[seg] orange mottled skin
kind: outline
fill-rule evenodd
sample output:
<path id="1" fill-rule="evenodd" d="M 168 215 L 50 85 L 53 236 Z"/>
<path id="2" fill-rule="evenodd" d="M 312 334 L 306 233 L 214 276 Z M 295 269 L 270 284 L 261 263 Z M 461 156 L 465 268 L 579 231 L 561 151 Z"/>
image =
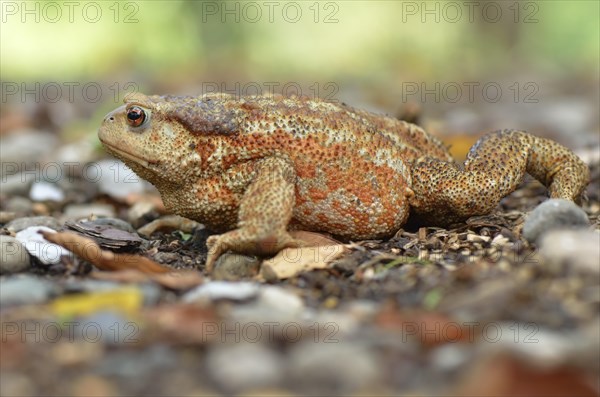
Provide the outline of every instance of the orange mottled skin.
<path id="1" fill-rule="evenodd" d="M 455 164 L 443 143 L 414 124 L 341 105 L 305 98 L 274 96 L 235 97 L 225 94 L 209 94 L 199 97 L 153 96 L 135 94 L 127 97 L 124 105 L 107 115 L 99 132 L 99 138 L 108 150 L 157 187 L 167 208 L 174 213 L 200 221 L 210 229 L 225 233 L 209 237 L 207 269 L 211 268 L 218 256 L 227 250 L 264 255 L 272 254 L 284 248 L 301 246 L 302 242 L 291 237 L 287 230 L 296 229 L 327 232 L 346 240 L 390 237 L 403 226 L 411 211 L 432 224 L 446 224 L 490 212 L 502 198 L 517 187 L 527 172 L 545 184 L 553 197 L 577 200 L 589 181 L 588 167 L 568 149 L 552 141 L 513 130 L 499 131 L 482 138 L 474 145 L 462 167 Z M 133 107 L 145 113 L 144 123 L 134 127 L 127 116 Z"/>

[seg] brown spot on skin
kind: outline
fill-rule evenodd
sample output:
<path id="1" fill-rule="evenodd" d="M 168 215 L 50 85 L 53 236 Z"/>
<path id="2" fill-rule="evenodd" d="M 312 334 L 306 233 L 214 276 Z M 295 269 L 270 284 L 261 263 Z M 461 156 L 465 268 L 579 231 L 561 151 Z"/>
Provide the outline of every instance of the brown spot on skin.
<path id="1" fill-rule="evenodd" d="M 320 201 L 326 199 L 327 195 L 327 191 L 322 190 L 317 188 L 312 188 L 310 189 L 309 190 L 309 195 L 312 201 L 315 202 Z"/>
<path id="2" fill-rule="evenodd" d="M 321 213 L 320 212 L 317 216 L 317 219 L 323 224 L 327 224 L 329 223 L 329 219 L 325 214 Z"/>

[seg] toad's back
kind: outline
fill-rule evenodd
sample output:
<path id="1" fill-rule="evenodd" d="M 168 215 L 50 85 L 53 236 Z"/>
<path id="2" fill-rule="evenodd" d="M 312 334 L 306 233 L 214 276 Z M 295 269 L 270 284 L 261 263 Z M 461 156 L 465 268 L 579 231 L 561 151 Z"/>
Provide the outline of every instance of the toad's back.
<path id="1" fill-rule="evenodd" d="M 227 142 L 220 146 L 223 156 L 222 169 L 239 166 L 240 161 L 249 161 L 276 156 L 289 158 L 295 172 L 295 204 L 293 212 L 292 227 L 324 231 L 346 238 L 378 237 L 392 234 L 404 223 L 408 215 L 406 196 L 410 194 L 411 177 L 409 167 L 418 157 L 425 156 L 451 161 L 450 156 L 441 142 L 413 124 L 328 102 L 303 98 L 286 98 L 278 96 L 244 98 L 235 113 L 236 120 L 231 132 L 219 135 Z"/>

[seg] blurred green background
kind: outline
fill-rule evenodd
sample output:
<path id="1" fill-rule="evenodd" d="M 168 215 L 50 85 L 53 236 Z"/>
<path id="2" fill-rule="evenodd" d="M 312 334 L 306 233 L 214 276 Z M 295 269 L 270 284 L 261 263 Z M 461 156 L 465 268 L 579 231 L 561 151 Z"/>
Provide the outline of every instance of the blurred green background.
<path id="1" fill-rule="evenodd" d="M 193 1 L 75 2 L 73 7 L 64 2 L 2 2 L 0 77 L 3 83 L 64 82 L 99 82 L 104 87 L 102 100 L 88 107 L 105 111 L 121 100 L 129 81 L 144 93 L 176 93 L 201 94 L 209 85 L 243 93 L 254 93 L 252 83 L 267 91 L 269 83 L 278 82 L 275 92 L 281 92 L 283 83 L 296 82 L 306 95 L 317 95 L 350 102 L 355 105 L 394 111 L 403 103 L 411 101 L 422 102 L 435 113 L 437 108 L 454 109 L 459 104 L 470 106 L 479 101 L 485 109 L 496 104 L 476 94 L 474 101 L 466 100 L 466 82 L 499 82 L 503 90 L 502 101 L 521 102 L 529 94 L 534 94 L 536 111 L 543 108 L 543 98 L 563 94 L 580 97 L 593 106 L 598 105 L 600 42 L 598 1 L 428 1 L 299 1 L 295 2 Z M 455 83 L 464 89 L 460 101 L 406 94 L 406 82 L 418 84 Z M 534 81 L 534 90 L 524 84 Z M 76 113 L 90 116 L 91 110 Z"/>

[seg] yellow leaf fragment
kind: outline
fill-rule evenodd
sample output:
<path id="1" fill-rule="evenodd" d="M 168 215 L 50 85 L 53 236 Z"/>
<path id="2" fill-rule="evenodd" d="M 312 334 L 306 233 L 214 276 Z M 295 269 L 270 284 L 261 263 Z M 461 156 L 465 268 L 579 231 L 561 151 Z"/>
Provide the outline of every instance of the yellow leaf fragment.
<path id="1" fill-rule="evenodd" d="M 142 307 L 143 301 L 143 296 L 141 290 L 134 288 L 125 288 L 111 291 L 66 295 L 56 298 L 50 305 L 51 310 L 54 314 L 60 317 L 64 317 L 83 316 L 106 310 L 122 312 L 129 314 L 136 313 Z"/>

